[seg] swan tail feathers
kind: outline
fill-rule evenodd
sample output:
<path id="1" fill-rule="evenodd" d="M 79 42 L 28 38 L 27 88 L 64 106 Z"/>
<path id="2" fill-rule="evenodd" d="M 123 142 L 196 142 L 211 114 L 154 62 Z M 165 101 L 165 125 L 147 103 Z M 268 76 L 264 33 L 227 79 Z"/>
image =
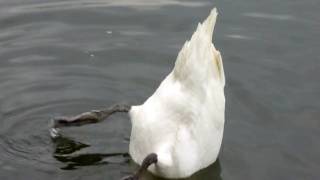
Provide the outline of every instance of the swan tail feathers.
<path id="1" fill-rule="evenodd" d="M 216 22 L 216 20 L 218 13 L 215 7 L 203 23 L 199 23 L 196 30 L 191 37 L 190 41 L 186 41 L 178 55 L 173 73 L 176 78 L 182 81 L 194 83 L 199 83 L 199 81 L 206 81 L 208 78 L 208 76 L 214 76 L 216 80 L 221 82 L 224 86 L 225 80 L 223 66 L 221 55 L 219 51 L 215 47 L 212 42 L 213 33 Z"/>

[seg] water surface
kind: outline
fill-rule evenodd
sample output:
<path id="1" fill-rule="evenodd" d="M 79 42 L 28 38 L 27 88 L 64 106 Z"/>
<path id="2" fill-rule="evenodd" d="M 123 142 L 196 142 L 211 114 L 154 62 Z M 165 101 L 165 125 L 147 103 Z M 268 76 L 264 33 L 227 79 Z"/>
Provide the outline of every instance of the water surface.
<path id="1" fill-rule="evenodd" d="M 319 120 L 320 114 L 319 53 L 320 41 L 320 4 L 318 0 L 295 1 L 284 0 L 257 1 L 253 0 L 245 1 L 195 1 L 165 0 L 161 1 L 135 0 L 112 1 L 108 0 L 70 0 L 66 1 L 38 0 L 1 0 L 0 5 L 0 179 L 112 179 L 117 180 L 137 169 L 128 156 L 128 143 L 131 125 L 127 116 L 119 113 L 102 124 L 70 129 L 63 131 L 64 136 L 52 142 L 48 132 L 48 123 L 51 118 L 62 115 L 73 115 L 93 109 L 103 108 L 118 102 L 127 102 L 138 105 L 151 95 L 161 81 L 172 69 L 177 53 L 185 40 L 189 39 L 198 22 L 206 17 L 213 6 L 218 6 L 220 13 L 214 37 L 216 47 L 222 52 L 227 79 L 226 92 L 226 120 L 224 141 L 219 159 L 215 164 L 193 176 L 192 180 L 267 179 L 318 179 L 320 166 Z M 143 179 L 157 179 L 148 173 Z"/>

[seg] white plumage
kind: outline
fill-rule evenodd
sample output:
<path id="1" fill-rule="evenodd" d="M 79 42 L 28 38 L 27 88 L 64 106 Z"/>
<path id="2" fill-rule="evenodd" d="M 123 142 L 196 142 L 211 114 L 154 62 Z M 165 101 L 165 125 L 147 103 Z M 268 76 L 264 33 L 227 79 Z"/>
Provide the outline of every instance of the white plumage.
<path id="1" fill-rule="evenodd" d="M 225 78 L 221 56 L 212 43 L 212 37 L 217 15 L 216 9 L 213 9 L 208 17 L 204 22 L 199 24 L 190 41 L 186 42 L 179 53 L 173 71 L 165 78 L 152 96 L 148 98 L 144 104 L 137 106 L 132 106 L 129 114 L 131 118 L 132 126 L 130 145 L 130 154 L 136 163 L 141 164 L 144 158 L 151 153 L 156 153 L 158 156 L 158 163 L 149 167 L 149 171 L 159 176 L 170 178 L 182 178 L 190 176 L 197 171 L 210 165 L 216 160 L 219 152 L 223 135 L 224 125 L 225 99 L 224 92 Z"/>

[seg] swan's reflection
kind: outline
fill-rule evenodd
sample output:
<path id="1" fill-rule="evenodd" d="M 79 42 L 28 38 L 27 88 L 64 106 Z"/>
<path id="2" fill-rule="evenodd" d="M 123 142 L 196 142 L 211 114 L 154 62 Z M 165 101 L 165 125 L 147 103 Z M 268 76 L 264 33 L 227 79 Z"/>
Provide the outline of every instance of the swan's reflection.
<path id="1" fill-rule="evenodd" d="M 121 163 L 125 164 L 128 166 L 132 166 L 133 171 L 139 167 L 130 159 L 129 153 L 112 153 L 106 154 L 98 153 L 84 154 L 80 154 L 74 155 L 75 152 L 85 148 L 89 147 L 89 145 L 79 142 L 64 136 L 60 135 L 52 139 L 53 141 L 55 150 L 53 156 L 55 159 L 65 164 L 66 165 L 60 169 L 68 170 L 72 170 L 78 167 L 83 166 L 89 166 L 102 164 L 106 164 L 113 163 L 105 159 L 112 157 L 118 157 L 122 159 Z M 183 180 L 222 180 L 221 175 L 220 177 L 221 172 L 221 168 L 220 164 L 219 159 L 217 161 L 208 167 L 198 172 L 189 178 Z M 164 178 L 160 178 L 152 175 L 151 173 L 147 172 L 141 178 L 141 180 L 165 180 Z"/>

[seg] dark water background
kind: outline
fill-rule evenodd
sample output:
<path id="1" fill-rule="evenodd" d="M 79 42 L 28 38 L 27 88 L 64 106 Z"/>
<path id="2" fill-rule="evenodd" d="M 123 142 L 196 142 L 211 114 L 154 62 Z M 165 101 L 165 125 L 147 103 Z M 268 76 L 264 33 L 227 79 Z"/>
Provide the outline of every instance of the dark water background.
<path id="1" fill-rule="evenodd" d="M 117 180 L 133 171 L 136 167 L 127 155 L 130 132 L 130 123 L 126 115 L 116 115 L 102 124 L 69 129 L 62 132 L 67 137 L 51 141 L 48 131 L 48 121 L 55 116 L 76 114 L 90 110 L 106 107 L 117 102 L 129 102 L 133 104 L 141 104 L 156 89 L 159 83 L 171 70 L 178 52 L 185 40 L 189 39 L 198 22 L 203 20 L 213 6 L 217 6 L 220 13 L 214 39 L 216 47 L 222 51 L 227 80 L 226 93 L 227 100 L 225 134 L 219 161 L 191 178 L 201 180 L 265 180 L 302 179 L 315 180 L 320 178 L 320 85 L 319 81 L 320 55 L 320 0 L 294 0 L 241 0 L 191 1 L 169 0 L 157 1 L 149 0 L 123 0 L 119 1 L 103 0 L 1 0 L 0 5 L 0 179 L 34 180 L 65 179 L 108 179 Z M 148 174 L 144 179 L 157 179 Z"/>

